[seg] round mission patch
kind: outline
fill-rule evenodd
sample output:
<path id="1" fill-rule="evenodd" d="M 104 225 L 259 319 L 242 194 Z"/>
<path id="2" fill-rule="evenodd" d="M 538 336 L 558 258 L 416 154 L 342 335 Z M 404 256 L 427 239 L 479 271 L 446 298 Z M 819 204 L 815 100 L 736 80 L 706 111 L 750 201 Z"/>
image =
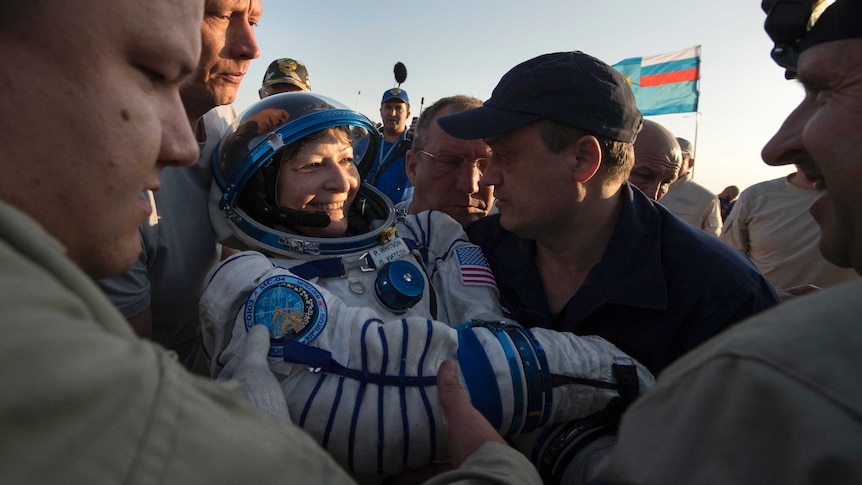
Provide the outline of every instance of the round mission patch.
<path id="1" fill-rule="evenodd" d="M 308 281 L 292 275 L 277 275 L 267 279 L 252 291 L 245 304 L 244 317 L 245 327 L 247 331 L 254 325 L 259 324 L 268 326 L 271 342 L 269 355 L 273 357 L 283 357 L 283 342 L 286 337 L 302 343 L 310 343 L 320 334 L 326 325 L 328 314 L 325 300 L 319 290 Z"/>

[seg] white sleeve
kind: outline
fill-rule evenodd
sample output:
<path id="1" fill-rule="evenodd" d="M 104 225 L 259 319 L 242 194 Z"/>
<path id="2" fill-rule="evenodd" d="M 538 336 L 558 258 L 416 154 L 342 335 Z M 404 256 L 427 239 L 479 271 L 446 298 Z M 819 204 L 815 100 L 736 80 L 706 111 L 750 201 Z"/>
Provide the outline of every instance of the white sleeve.
<path id="1" fill-rule="evenodd" d="M 416 317 L 386 321 L 368 307 L 349 306 L 324 288 L 290 274 L 255 253 L 240 253 L 219 266 L 210 280 L 200 307 L 208 347 L 216 362 L 228 362 L 242 346 L 249 325 L 271 323 L 299 331 L 271 347 L 269 366 L 279 378 L 293 419 L 327 449 L 345 468 L 357 475 L 391 474 L 406 466 L 417 467 L 445 457 L 446 422 L 436 392 L 436 372 L 443 359 L 460 359 L 461 380 L 475 404 L 504 435 L 529 431 L 552 422 L 583 417 L 602 409 L 618 393 L 612 367 L 626 355 L 604 340 L 542 330 L 531 332 L 517 327 L 477 326 L 455 329 L 442 322 Z M 291 290 L 299 297 L 284 297 L 286 307 L 260 310 L 269 289 Z M 653 379 L 643 367 L 634 363 L 640 381 L 646 388 Z M 304 301 L 308 307 L 300 309 L 289 301 Z M 240 288 L 243 294 L 230 294 Z"/>
<path id="2" fill-rule="evenodd" d="M 426 211 L 415 215 L 409 215 L 399 225 L 399 233 L 416 242 L 422 247 L 424 263 L 432 285 L 436 292 L 438 312 L 437 319 L 454 326 L 474 320 L 506 320 L 502 309 L 499 303 L 500 297 L 493 275 L 481 249 L 470 242 L 461 225 L 443 212 L 433 211 Z"/>

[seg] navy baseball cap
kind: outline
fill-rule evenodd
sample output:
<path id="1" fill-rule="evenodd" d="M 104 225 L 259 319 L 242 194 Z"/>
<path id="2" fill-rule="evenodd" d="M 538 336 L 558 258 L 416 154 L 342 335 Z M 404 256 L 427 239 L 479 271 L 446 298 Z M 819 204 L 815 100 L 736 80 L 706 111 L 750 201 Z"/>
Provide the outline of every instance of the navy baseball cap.
<path id="1" fill-rule="evenodd" d="M 643 120 L 630 85 L 624 76 L 607 64 L 581 51 L 545 54 L 517 65 L 503 76 L 484 106 L 437 118 L 438 123 L 447 134 L 460 139 L 480 139 L 500 134 L 541 119 L 548 119 L 613 140 L 630 143 L 634 142 Z"/>
<path id="2" fill-rule="evenodd" d="M 393 98 L 395 98 L 405 103 L 409 104 L 409 98 L 406 91 L 402 89 L 398 88 L 393 88 L 384 92 L 381 102 L 381 104 Z"/>

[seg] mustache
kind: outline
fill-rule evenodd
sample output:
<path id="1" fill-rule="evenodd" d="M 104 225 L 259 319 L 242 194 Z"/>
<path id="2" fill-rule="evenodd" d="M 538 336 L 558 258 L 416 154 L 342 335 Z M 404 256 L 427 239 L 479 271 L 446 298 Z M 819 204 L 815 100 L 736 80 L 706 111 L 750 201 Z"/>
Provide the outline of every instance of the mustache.
<path id="1" fill-rule="evenodd" d="M 799 170 L 805 174 L 809 179 L 813 180 L 822 177 L 822 173 L 817 163 L 811 155 L 805 151 L 801 150 L 795 150 L 784 153 L 777 161 L 776 165 L 787 165 L 792 164 L 797 166 Z"/>

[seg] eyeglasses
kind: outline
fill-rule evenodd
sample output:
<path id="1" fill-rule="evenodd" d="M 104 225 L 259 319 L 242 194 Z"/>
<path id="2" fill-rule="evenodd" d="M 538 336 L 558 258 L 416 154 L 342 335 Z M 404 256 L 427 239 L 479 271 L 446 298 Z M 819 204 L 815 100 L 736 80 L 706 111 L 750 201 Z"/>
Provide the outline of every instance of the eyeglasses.
<path id="1" fill-rule="evenodd" d="M 435 160 L 436 166 L 442 170 L 449 172 L 453 172 L 462 168 L 464 164 L 468 159 L 462 155 L 445 152 L 440 152 L 435 155 L 420 149 L 415 150 Z M 480 173 L 484 173 L 487 168 L 491 158 L 478 158 L 469 161 L 474 164 Z"/>

